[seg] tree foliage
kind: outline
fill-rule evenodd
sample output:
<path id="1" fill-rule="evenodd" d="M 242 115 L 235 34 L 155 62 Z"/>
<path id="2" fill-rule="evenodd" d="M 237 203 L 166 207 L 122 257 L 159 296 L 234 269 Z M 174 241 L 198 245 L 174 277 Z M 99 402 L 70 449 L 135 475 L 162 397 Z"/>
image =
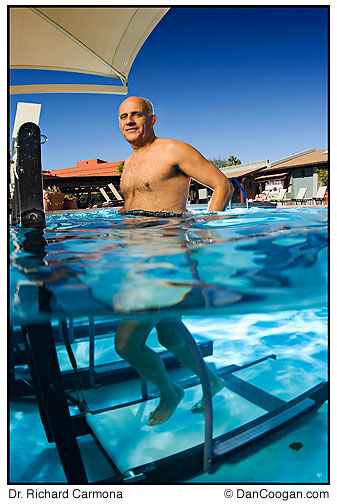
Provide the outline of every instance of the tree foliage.
<path id="1" fill-rule="evenodd" d="M 216 166 L 216 167 L 220 169 L 221 168 L 227 166 L 227 160 L 220 157 L 216 158 L 212 158 L 208 160 Z"/>
<path id="2" fill-rule="evenodd" d="M 323 186 L 328 186 L 329 177 L 328 170 L 326 169 L 319 169 L 321 170 L 317 170 L 317 173 L 319 181 L 321 182 Z"/>
<path id="3" fill-rule="evenodd" d="M 237 158 L 233 155 L 231 155 L 230 157 L 229 155 L 228 162 L 228 166 L 238 165 L 241 164 L 241 160 Z"/>
<path id="4" fill-rule="evenodd" d="M 241 164 L 241 161 L 233 155 L 232 155 L 228 157 L 228 159 L 220 157 L 209 159 L 210 162 L 214 164 L 217 168 L 222 168 L 228 166 L 236 165 Z"/>
<path id="5" fill-rule="evenodd" d="M 120 163 L 117 167 L 117 173 L 120 175 L 122 175 L 124 166 L 124 161 Z"/>

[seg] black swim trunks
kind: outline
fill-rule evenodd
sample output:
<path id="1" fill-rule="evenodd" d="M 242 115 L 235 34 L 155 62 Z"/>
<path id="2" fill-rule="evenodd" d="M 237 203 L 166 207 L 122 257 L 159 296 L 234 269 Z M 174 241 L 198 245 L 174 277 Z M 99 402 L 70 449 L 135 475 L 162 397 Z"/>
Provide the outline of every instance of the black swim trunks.
<path id="1" fill-rule="evenodd" d="M 131 211 L 127 211 L 119 212 L 123 215 L 146 216 L 149 217 L 181 217 L 185 214 L 183 213 L 163 212 L 158 211 L 156 212 L 141 210 L 135 210 Z"/>

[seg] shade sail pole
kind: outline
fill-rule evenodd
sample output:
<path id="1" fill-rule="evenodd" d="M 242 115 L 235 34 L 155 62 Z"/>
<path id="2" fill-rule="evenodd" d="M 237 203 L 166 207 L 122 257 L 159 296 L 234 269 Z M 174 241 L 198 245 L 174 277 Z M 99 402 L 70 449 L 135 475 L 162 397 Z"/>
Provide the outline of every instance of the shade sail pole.
<path id="1" fill-rule="evenodd" d="M 126 95 L 128 92 L 128 87 L 123 85 L 116 86 L 102 85 L 78 84 L 29 84 L 25 85 L 14 85 L 10 86 L 10 95 L 21 94 L 31 94 L 54 93 L 74 93 L 97 94 L 111 94 Z"/>

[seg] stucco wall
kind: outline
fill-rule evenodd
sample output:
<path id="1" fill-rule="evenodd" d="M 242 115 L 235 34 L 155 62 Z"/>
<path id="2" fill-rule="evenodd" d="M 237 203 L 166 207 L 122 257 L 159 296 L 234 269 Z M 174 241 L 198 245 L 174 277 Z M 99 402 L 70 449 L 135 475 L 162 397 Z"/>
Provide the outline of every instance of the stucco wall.
<path id="1" fill-rule="evenodd" d="M 319 186 L 321 185 L 318 179 L 317 173 L 317 169 L 326 169 L 328 165 L 321 165 L 317 168 L 316 166 L 305 166 L 302 168 L 292 170 L 292 176 L 290 180 L 291 184 L 289 188 L 289 192 L 287 193 L 287 197 L 296 197 L 299 189 L 303 187 L 308 187 L 305 196 L 306 198 L 310 198 L 316 195 Z M 304 170 L 304 177 L 302 171 L 302 170 Z"/>
<path id="2" fill-rule="evenodd" d="M 306 187 L 307 189 L 305 196 L 306 198 L 310 198 L 318 192 L 313 188 L 313 174 L 314 170 L 313 167 L 304 167 L 292 170 L 292 180 L 291 178 L 292 186 L 292 196 L 294 199 L 297 195 L 300 188 Z"/>

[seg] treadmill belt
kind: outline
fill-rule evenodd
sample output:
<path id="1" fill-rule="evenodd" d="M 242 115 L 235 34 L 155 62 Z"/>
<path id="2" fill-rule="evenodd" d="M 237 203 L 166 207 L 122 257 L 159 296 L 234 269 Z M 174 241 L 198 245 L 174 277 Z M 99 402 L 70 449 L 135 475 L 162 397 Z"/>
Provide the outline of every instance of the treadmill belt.
<path id="1" fill-rule="evenodd" d="M 185 396 L 170 419 L 163 424 L 153 427 L 146 425 L 147 418 L 156 407 L 159 402 L 159 398 L 113 410 L 86 415 L 87 422 L 95 437 L 101 445 L 108 456 L 122 473 L 137 466 L 153 462 L 161 458 L 166 457 L 204 442 L 204 414 L 191 414 L 190 409 L 202 396 L 201 385 L 185 390 Z M 265 413 L 265 410 L 243 398 L 224 388 L 213 398 L 213 411 L 214 419 L 213 438 L 242 425 Z"/>

